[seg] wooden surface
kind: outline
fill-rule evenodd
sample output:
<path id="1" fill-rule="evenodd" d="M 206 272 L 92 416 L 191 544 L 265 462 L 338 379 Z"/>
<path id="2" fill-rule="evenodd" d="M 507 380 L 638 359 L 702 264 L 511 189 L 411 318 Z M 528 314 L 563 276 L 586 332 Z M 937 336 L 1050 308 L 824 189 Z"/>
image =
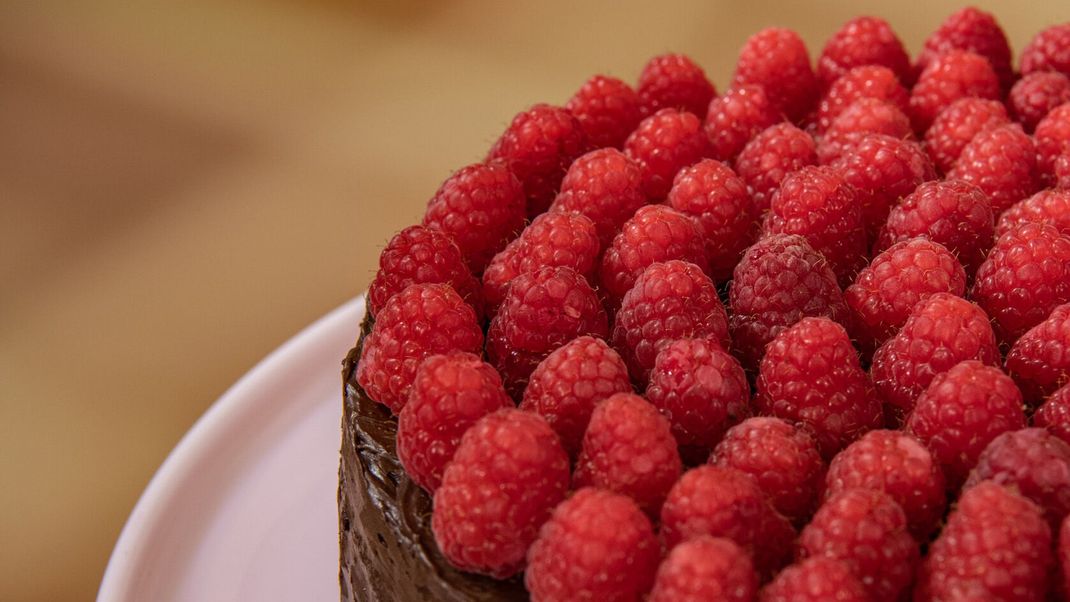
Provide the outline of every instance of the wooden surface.
<path id="1" fill-rule="evenodd" d="M 756 1 L 697 1 L 679 5 L 545 2 L 522 5 L 424 2 L 370 3 L 61 3 L 0 4 L 0 510 L 0 600 L 91 600 L 118 532 L 143 487 L 178 439 L 227 386 L 291 334 L 364 288 L 374 272 L 378 251 L 392 232 L 418 219 L 427 199 L 451 170 L 479 159 L 514 113 L 537 101 L 563 102 L 588 75 L 601 71 L 633 81 L 648 56 L 670 50 L 691 53 L 723 90 L 743 39 L 765 25 L 785 25 L 799 30 L 815 55 L 829 34 L 861 9 L 847 0 L 814 4 Z M 1070 20 L 1070 8 L 1061 0 L 1022 2 L 986 3 L 999 17 L 1017 50 L 1044 24 Z M 957 3 L 886 1 L 864 9 L 890 19 L 912 52 Z"/>

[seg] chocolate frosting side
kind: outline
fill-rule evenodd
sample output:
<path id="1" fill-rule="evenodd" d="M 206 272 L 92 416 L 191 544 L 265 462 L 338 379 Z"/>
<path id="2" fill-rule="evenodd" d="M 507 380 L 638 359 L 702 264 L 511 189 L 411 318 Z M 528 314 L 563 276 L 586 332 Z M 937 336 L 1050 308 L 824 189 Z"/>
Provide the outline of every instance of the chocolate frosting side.
<path id="1" fill-rule="evenodd" d="M 388 409 L 368 398 L 356 381 L 355 370 L 364 336 L 371 330 L 371 319 L 367 315 L 362 326 L 360 339 L 344 360 L 342 373 L 344 401 L 338 495 L 341 600 L 362 602 L 465 601 L 527 600 L 527 596 L 520 578 L 502 581 L 459 571 L 450 566 L 438 549 L 431 531 L 431 500 L 429 495 L 407 477 L 395 453 L 396 420 Z"/>

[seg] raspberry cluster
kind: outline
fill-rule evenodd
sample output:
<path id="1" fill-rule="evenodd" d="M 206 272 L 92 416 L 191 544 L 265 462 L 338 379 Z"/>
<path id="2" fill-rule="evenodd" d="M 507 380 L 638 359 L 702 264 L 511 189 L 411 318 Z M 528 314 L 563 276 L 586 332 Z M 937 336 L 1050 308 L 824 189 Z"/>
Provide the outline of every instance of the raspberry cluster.
<path id="1" fill-rule="evenodd" d="M 397 453 L 411 480 L 433 495 L 432 532 L 441 553 L 458 569 L 505 580 L 520 574 L 534 601 L 585 600 L 1064 600 L 1070 589 L 1070 107 L 1070 22 L 1037 33 L 1015 65 L 1006 35 L 993 15 L 968 7 L 951 15 L 931 34 L 913 63 L 889 22 L 864 15 L 842 25 L 813 60 L 800 35 L 784 27 L 764 29 L 747 40 L 723 94 L 693 57 L 669 53 L 650 59 L 635 82 L 597 74 L 562 105 L 538 104 L 515 116 L 486 158 L 451 175 L 432 198 L 421 224 L 398 232 L 385 248 L 368 298 L 373 321 L 363 340 L 355 379 L 365 394 L 398 416 Z"/>

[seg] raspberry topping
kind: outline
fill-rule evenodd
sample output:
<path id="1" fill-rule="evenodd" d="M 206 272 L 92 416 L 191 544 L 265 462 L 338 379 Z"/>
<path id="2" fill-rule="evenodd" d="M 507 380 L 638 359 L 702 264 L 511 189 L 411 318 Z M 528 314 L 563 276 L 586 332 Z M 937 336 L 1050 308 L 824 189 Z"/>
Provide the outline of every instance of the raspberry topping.
<path id="1" fill-rule="evenodd" d="M 551 206 L 551 211 L 571 211 L 583 214 L 593 222 L 602 248 L 606 248 L 625 222 L 647 201 L 642 189 L 642 173 L 638 165 L 621 152 L 611 148 L 603 148 L 583 155 L 572 163 L 561 184 L 561 190 Z"/>
<path id="2" fill-rule="evenodd" d="M 833 82 L 818 105 L 816 116 L 816 127 L 818 132 L 825 132 L 839 115 L 854 103 L 863 98 L 870 98 L 885 101 L 906 112 L 909 105 L 909 94 L 895 73 L 887 67 L 876 65 L 866 65 L 853 68 L 841 76 Z"/>
<path id="3" fill-rule="evenodd" d="M 629 134 L 635 129 L 641 118 L 640 97 L 628 84 L 614 77 L 596 75 L 587 80 L 566 104 L 566 109 L 575 116 L 586 135 L 590 148 L 620 148 Z"/>
<path id="4" fill-rule="evenodd" d="M 988 196 L 993 212 L 997 215 L 1017 202 L 1035 193 L 1039 187 L 1035 161 L 1036 152 L 1032 141 L 1018 125 L 1005 125 L 979 132 L 965 147 L 948 176 L 975 184 Z"/>
<path id="5" fill-rule="evenodd" d="M 1033 416 L 1033 422 L 1035 426 L 1046 428 L 1050 432 L 1064 441 L 1070 444 L 1070 383 L 1055 391 L 1037 410 Z"/>
<path id="6" fill-rule="evenodd" d="M 676 173 L 681 169 L 711 155 L 712 150 L 699 118 L 692 113 L 671 108 L 665 108 L 644 119 L 626 140 L 624 147 L 626 154 L 638 164 L 642 171 L 644 193 L 652 200 L 662 200 L 669 191 Z"/>
<path id="7" fill-rule="evenodd" d="M 1057 169 L 1060 164 L 1060 158 L 1070 156 L 1070 101 L 1051 111 L 1048 115 L 1039 122 L 1034 132 L 1034 137 L 1037 169 L 1042 183 L 1048 186 L 1055 184 L 1058 180 Z M 1062 159 L 1062 164 L 1070 163 L 1070 160 Z M 1070 172 L 1067 168 L 1063 166 L 1064 174 Z M 1060 187 L 1067 187 L 1064 183 Z"/>
<path id="8" fill-rule="evenodd" d="M 860 98 L 843 111 L 832 123 L 821 138 L 817 150 L 819 159 L 822 164 L 831 164 L 850 151 L 870 134 L 882 134 L 902 143 L 913 137 L 913 130 L 908 116 L 899 108 L 884 100 L 873 98 Z"/>
<path id="9" fill-rule="evenodd" d="M 1035 406 L 1047 396 L 1070 381 L 1070 304 L 1064 304 L 1055 308 L 1046 319 L 1029 330 L 1016 341 L 1007 355 L 1005 367 L 1021 388 L 1026 399 L 1030 404 Z"/>
<path id="10" fill-rule="evenodd" d="M 813 557 L 801 561 L 786 568 L 778 574 L 776 578 L 763 589 L 760 598 L 760 602 L 823 602 L 829 600 L 840 602 L 871 602 L 871 598 L 861 583 L 843 562 L 826 557 Z"/>
<path id="11" fill-rule="evenodd" d="M 925 148 L 935 165 L 941 172 L 946 173 L 950 171 L 966 146 L 978 133 L 1011 123 L 1005 107 L 1000 101 L 973 97 L 958 99 L 939 112 L 926 132 L 924 138 Z"/>
<path id="12" fill-rule="evenodd" d="M 1051 111 L 1061 105 L 1070 101 L 1070 78 L 1058 72 L 1036 72 L 1023 76 L 1012 88 L 1007 102 L 1015 117 L 1028 132 L 1032 132 L 1038 123 Z"/>
<path id="13" fill-rule="evenodd" d="M 920 74 L 918 81 L 912 90 L 909 103 L 915 130 L 920 133 L 927 130 L 941 109 L 962 98 L 975 97 L 990 99 L 999 99 L 1001 95 L 999 79 L 991 64 L 983 57 L 972 52 L 960 50 L 953 50 L 937 56 L 931 60 Z"/>
<path id="14" fill-rule="evenodd" d="M 1044 71 L 1055 71 L 1070 76 L 1070 23 L 1062 23 L 1045 29 L 1038 33 L 1022 51 L 1020 58 L 1021 70 L 1023 74 Z"/>
<path id="15" fill-rule="evenodd" d="M 998 221 L 996 229 L 997 235 L 1001 235 L 1022 224 L 1030 222 L 1041 223 L 1046 223 L 1056 227 L 1063 235 L 1070 236 L 1070 190 L 1043 190 L 1032 196 L 1015 204 L 1001 214 Z"/>
<path id="16" fill-rule="evenodd" d="M 738 174 L 747 184 L 759 213 L 765 212 L 769 207 L 771 198 L 786 176 L 806 166 L 817 164 L 816 144 L 810 135 L 789 123 L 779 123 L 766 129 L 749 141 L 737 157 L 735 167 Z"/>
<path id="17" fill-rule="evenodd" d="M 997 75 L 1004 89 L 1008 89 L 1015 78 L 1011 64 L 1011 53 L 1005 33 L 992 15 L 973 7 L 966 7 L 952 14 L 927 38 L 918 59 L 918 69 L 924 69 L 939 56 L 955 50 L 963 50 L 972 52 L 985 58 L 991 65 Z"/>
<path id="18" fill-rule="evenodd" d="M 716 94 L 715 88 L 707 78 L 705 72 L 688 56 L 681 54 L 666 54 L 651 58 L 640 74 L 638 82 L 638 91 L 641 101 L 641 109 L 644 116 L 652 114 L 663 108 L 671 108 L 689 112 L 699 116 L 704 115 L 712 99 Z"/>
<path id="19" fill-rule="evenodd" d="M 712 100 L 706 113 L 705 130 L 713 148 L 712 157 L 726 162 L 733 160 L 750 140 L 762 131 L 783 119 L 782 114 L 771 103 L 763 88 L 757 85 L 742 85 L 730 89 L 721 96 Z"/>
<path id="20" fill-rule="evenodd" d="M 888 22 L 878 17 L 861 16 L 849 20 L 827 41 L 817 61 L 817 75 L 825 87 L 829 85 L 852 68 L 867 65 L 880 65 L 891 69 L 901 81 L 909 81 L 912 73 L 910 60 L 902 43 Z"/>
<path id="21" fill-rule="evenodd" d="M 740 52 L 732 82 L 732 87 L 749 84 L 762 86 L 773 105 L 790 118 L 796 120 L 807 114 L 816 100 L 819 83 L 812 69 L 808 52 L 804 42 L 796 32 L 783 28 L 766 28 L 748 38 Z"/>
<path id="22" fill-rule="evenodd" d="M 700 602 L 706 600 L 715 600 L 727 602 L 755 602 L 758 589 L 758 579 L 751 560 L 744 550 L 730 539 L 706 536 L 701 536 L 681 543 L 673 548 L 658 568 L 655 583 L 647 602 Z"/>

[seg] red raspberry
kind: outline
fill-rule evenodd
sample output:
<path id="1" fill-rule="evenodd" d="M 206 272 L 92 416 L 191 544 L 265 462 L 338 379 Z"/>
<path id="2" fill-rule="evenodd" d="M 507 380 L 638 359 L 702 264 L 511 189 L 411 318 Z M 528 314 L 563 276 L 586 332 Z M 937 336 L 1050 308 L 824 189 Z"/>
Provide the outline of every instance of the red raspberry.
<path id="1" fill-rule="evenodd" d="M 533 217 L 545 211 L 556 194 L 562 178 L 573 160 L 588 150 L 588 143 L 580 122 L 566 109 L 538 103 L 526 111 L 519 113 L 489 151 L 488 159 L 503 159 L 522 184 L 527 198 L 527 216 Z"/>
<path id="2" fill-rule="evenodd" d="M 907 529 L 907 519 L 899 505 L 886 492 L 870 489 L 852 489 L 833 494 L 818 509 L 812 521 L 802 530 L 799 540 L 800 557 L 827 557 L 843 562 L 864 585 L 875 602 L 894 602 L 909 591 L 920 556 L 918 545 Z"/>
<path id="3" fill-rule="evenodd" d="M 766 28 L 748 38 L 740 52 L 732 82 L 732 87 L 749 84 L 761 85 L 774 106 L 794 121 L 809 113 L 818 93 L 818 81 L 812 70 L 807 48 L 797 33 L 786 28 Z"/>
<path id="4" fill-rule="evenodd" d="M 1004 90 L 1010 87 L 1015 77 L 1011 63 L 1011 53 L 1005 33 L 992 15 L 973 7 L 966 7 L 952 14 L 927 38 L 918 59 L 918 70 L 923 70 L 940 56 L 956 50 L 968 51 L 979 55 L 988 61 L 997 75 Z"/>
<path id="5" fill-rule="evenodd" d="M 1070 76 L 1070 23 L 1064 23 L 1049 27 L 1039 32 L 1023 50 L 1020 57 L 1021 70 L 1024 75 L 1040 71 L 1056 71 Z"/>
<path id="6" fill-rule="evenodd" d="M 638 79 L 638 91 L 641 101 L 641 108 L 644 116 L 650 115 L 664 108 L 671 108 L 689 112 L 699 116 L 704 115 L 716 92 L 702 68 L 689 57 L 682 54 L 666 54 L 651 58 L 644 67 Z"/>
<path id="7" fill-rule="evenodd" d="M 914 135 L 908 116 L 898 108 L 884 100 L 872 98 L 860 98 L 843 111 L 831 124 L 819 142 L 817 152 L 821 164 L 829 164 L 838 159 L 871 134 L 882 134 L 904 143 Z"/>
<path id="8" fill-rule="evenodd" d="M 554 432 L 542 418 L 534 414 L 515 409 L 502 409 L 483 417 L 465 432 L 451 462 L 446 466 L 441 485 L 434 494 L 431 527 L 438 547 L 453 566 L 463 571 L 480 573 L 503 580 L 523 570 L 528 547 L 536 540 L 540 527 L 550 516 L 551 510 L 566 496 L 569 480 L 569 461 Z"/>
<path id="9" fill-rule="evenodd" d="M 529 566 L 525 575 L 525 584 L 534 602 L 561 602 L 577 600 L 639 600 L 652 587 L 661 552 L 651 522 L 629 498 L 603 490 L 584 487 L 554 509 L 551 519 L 544 524 L 528 555 Z"/>
<path id="10" fill-rule="evenodd" d="M 1000 215 L 996 229 L 997 235 L 1001 235 L 1025 223 L 1032 222 L 1049 224 L 1057 228 L 1063 235 L 1070 236 L 1070 190 L 1043 190 L 1025 200 L 1020 201 L 1006 210 Z"/>
<path id="11" fill-rule="evenodd" d="M 448 354 L 433 356 L 422 362 L 417 370 L 408 400 L 399 414 L 396 447 L 398 457 L 409 476 L 420 486 L 432 493 L 440 486 L 443 471 L 451 459 L 465 431 L 483 416 L 501 408 L 512 407 L 512 402 L 505 392 L 500 377 L 494 369 L 475 355 L 463 352 L 453 352 Z"/>
<path id="12" fill-rule="evenodd" d="M 668 204 L 679 212 L 696 217 L 704 235 L 711 276 L 718 281 L 728 280 L 744 249 L 752 242 L 757 230 L 757 214 L 745 183 L 730 167 L 716 160 L 708 159 L 680 171 L 677 175 L 667 200 Z"/>
<path id="13" fill-rule="evenodd" d="M 681 543 L 673 548 L 658 569 L 654 586 L 646 602 L 700 602 L 706 600 L 715 600 L 727 602 L 754 602 L 758 589 L 758 579 L 749 556 L 731 539 L 702 536 Z"/>
<path id="14" fill-rule="evenodd" d="M 483 304 L 478 282 L 472 275 L 460 251 L 448 234 L 417 225 L 406 228 L 393 237 L 379 257 L 379 269 L 368 290 L 369 310 L 373 316 L 377 316 L 389 299 L 412 284 L 423 283 L 442 283 L 451 285 L 476 312 L 477 318 L 483 319 Z"/>
<path id="15" fill-rule="evenodd" d="M 624 147 L 626 154 L 640 166 L 643 174 L 643 190 L 648 198 L 654 200 L 663 199 L 671 187 L 673 179 L 679 170 L 711 155 L 712 149 L 702 127 L 701 120 L 692 113 L 665 108 L 644 119 L 626 140 Z"/>
<path id="16" fill-rule="evenodd" d="M 733 160 L 750 140 L 762 131 L 783 119 L 782 115 L 771 103 L 763 88 L 757 85 L 744 85 L 730 89 L 721 96 L 712 100 L 706 113 L 705 130 L 713 148 L 712 157 L 727 162 Z"/>
<path id="17" fill-rule="evenodd" d="M 596 75 L 587 80 L 565 105 L 566 109 L 576 117 L 586 135 L 591 148 L 613 147 L 620 148 L 629 134 L 635 129 L 641 119 L 640 100 L 639 96 L 629 85 L 617 78 L 600 75 Z"/>
<path id="18" fill-rule="evenodd" d="M 1022 77 L 1011 89 L 1007 103 L 1015 117 L 1028 132 L 1032 132 L 1037 124 L 1053 109 L 1070 101 L 1070 78 L 1060 73 L 1052 72 L 1036 72 Z"/>
<path id="19" fill-rule="evenodd" d="M 1043 427 L 1064 441 L 1070 444 L 1070 383 L 1055 391 L 1036 411 L 1033 416 L 1034 426 Z"/>
<path id="20" fill-rule="evenodd" d="M 734 469 L 705 465 L 687 471 L 671 489 L 661 511 L 661 534 L 667 547 L 671 548 L 682 541 L 704 535 L 728 538 L 747 550 L 760 574 L 768 576 L 788 560 L 795 534 L 788 521 L 773 509 L 753 479 Z"/>
<path id="21" fill-rule="evenodd" d="M 749 187 L 755 206 L 759 213 L 765 212 L 769 207 L 771 197 L 787 175 L 803 167 L 817 164 L 816 144 L 810 135 L 789 123 L 779 123 L 764 130 L 747 143 L 736 159 L 735 170 Z"/>
<path id="22" fill-rule="evenodd" d="M 696 264 L 704 273 L 707 269 L 705 243 L 699 220 L 663 205 L 642 206 L 623 226 L 603 255 L 600 276 L 603 292 L 608 298 L 610 307 L 617 307 L 621 299 L 632 287 L 641 273 L 653 263 L 677 259 Z"/>
<path id="23" fill-rule="evenodd" d="M 805 523 L 813 513 L 824 480 L 825 466 L 814 440 L 809 434 L 782 420 L 772 417 L 753 417 L 729 429 L 708 460 L 714 465 L 738 470 L 754 478 L 775 509 L 787 518 L 798 524 Z"/>
<path id="24" fill-rule="evenodd" d="M 1035 163 L 1036 151 L 1032 141 L 1016 123 L 994 128 L 978 133 L 964 149 L 947 177 L 974 183 L 988 196 L 993 212 L 997 215 L 1017 202 L 1035 193 L 1039 188 Z"/>
<path id="25" fill-rule="evenodd" d="M 460 249 L 473 274 L 479 275 L 492 257 L 523 229 L 525 217 L 525 198 L 521 184 L 502 162 L 486 164 L 474 164 L 458 170 L 445 181 L 428 204 L 423 220 L 423 225 L 447 233 Z"/>
<path id="26" fill-rule="evenodd" d="M 948 293 L 937 293 L 919 301 L 898 333 L 886 341 L 874 354 L 870 373 L 874 384 L 882 399 L 904 415 L 914 407 L 915 401 L 930 384 L 935 376 L 948 370 L 961 361 L 975 359 L 991 366 L 999 365 L 1000 355 L 988 317 L 979 307 L 961 298 Z"/>
<path id="27" fill-rule="evenodd" d="M 1070 101 L 1051 111 L 1046 117 L 1039 122 L 1034 132 L 1034 139 L 1037 155 L 1036 160 L 1038 173 L 1044 186 L 1051 186 L 1057 182 L 1056 170 L 1061 157 L 1070 155 Z M 1063 163 L 1070 163 L 1070 160 L 1063 159 Z M 1064 173 L 1068 173 L 1067 168 L 1063 167 Z M 1070 177 L 1064 174 L 1063 178 Z"/>
<path id="28" fill-rule="evenodd" d="M 863 138 L 836 161 L 832 165 L 842 171 L 844 177 L 858 192 L 867 233 L 870 240 L 875 239 L 880 227 L 886 222 L 889 212 L 901 198 L 911 193 L 922 183 L 936 178 L 935 170 L 929 158 L 918 144 L 905 139 L 871 133 Z"/>
<path id="29" fill-rule="evenodd" d="M 945 479 L 939 465 L 928 450 L 915 438 L 901 431 L 875 430 L 864 435 L 833 458 L 828 470 L 824 494 L 826 498 L 851 489 L 871 489 L 883 491 L 898 503 L 906 516 L 909 529 L 919 541 L 926 541 L 941 521 L 946 505 Z"/>
<path id="30" fill-rule="evenodd" d="M 839 115 L 857 101 L 863 98 L 871 98 L 885 101 L 906 112 L 909 101 L 909 93 L 892 70 L 886 67 L 877 65 L 867 65 L 853 68 L 833 82 L 818 105 L 816 116 L 816 127 L 818 132 L 825 132 Z"/>
<path id="31" fill-rule="evenodd" d="M 574 212 L 552 212 L 538 215 L 519 236 L 494 257 L 487 267 L 482 278 L 483 296 L 488 306 L 488 312 L 493 316 L 505 297 L 510 286 L 519 275 L 545 267 L 568 267 L 588 278 L 593 276 L 600 249 L 595 224 L 585 216 Z"/>
<path id="32" fill-rule="evenodd" d="M 873 602 L 863 586 L 844 563 L 827 557 L 815 557 L 803 560 L 786 568 L 769 584 L 761 591 L 760 602 L 821 602 L 832 600 L 839 602 Z"/>
<path id="33" fill-rule="evenodd" d="M 1070 445 L 1042 428 L 1025 428 L 1017 431 L 1006 432 L 993 439 L 981 454 L 965 486 L 969 488 L 983 481 L 990 480 L 1013 489 L 1037 504 L 1044 510 L 1053 530 L 1058 529 L 1063 519 L 1070 511 Z"/>
<path id="34" fill-rule="evenodd" d="M 760 366 L 756 387 L 755 404 L 761 414 L 776 416 L 803 425 L 812 432 L 822 454 L 828 458 L 867 431 L 881 426 L 881 407 L 860 364 L 858 355 L 843 327 L 825 317 L 806 317 L 777 335 L 768 345 Z"/>
<path id="35" fill-rule="evenodd" d="M 682 469 L 682 462 L 667 419 L 643 398 L 631 393 L 616 393 L 596 406 L 587 428 L 573 478 L 574 487 L 591 486 L 629 496 L 644 511 L 653 516 L 657 515 L 668 491 L 680 476 Z"/>
<path id="36" fill-rule="evenodd" d="M 1062 190 L 1070 190 L 1070 145 L 1066 146 L 1061 154 L 1055 159 L 1054 173 L 1054 177 L 1056 181 L 1056 187 Z"/>
<path id="37" fill-rule="evenodd" d="M 868 267 L 859 273 L 854 283 L 845 290 L 844 299 L 856 318 L 855 323 L 863 333 L 865 348 L 872 348 L 894 335 L 906 321 L 917 302 L 934 294 L 944 292 L 962 297 L 965 293 L 966 274 L 954 255 L 941 245 L 923 238 L 916 238 L 897 243 L 875 257 Z"/>
<path id="38" fill-rule="evenodd" d="M 988 200 L 983 191 L 969 183 L 951 180 L 923 183 L 891 210 L 887 220 L 879 235 L 876 250 L 887 249 L 894 243 L 917 237 L 924 237 L 942 245 L 958 257 L 969 276 L 974 274 L 993 243 L 993 214 Z"/>
<path id="39" fill-rule="evenodd" d="M 581 336 L 556 349 L 541 362 L 531 374 L 520 405 L 521 409 L 532 411 L 544 417 L 558 434 L 566 450 L 574 457 L 578 454 L 584 431 L 597 403 L 615 393 L 633 391 L 627 369 L 621 357 L 601 339 L 588 336 Z"/>
<path id="40" fill-rule="evenodd" d="M 984 483 L 963 493 L 940 535 L 931 546 L 919 572 L 914 599 L 920 601 L 956 600 L 1029 601 L 1042 602 L 1045 598 L 1049 581 L 1048 573 L 1053 564 L 1051 532 L 1038 507 L 1027 499 L 996 483 Z"/>
<path id="41" fill-rule="evenodd" d="M 996 329 L 1007 343 L 1012 343 L 1029 329 L 1043 321 L 1059 305 L 1070 302 L 1070 238 L 1061 234 L 1055 227 L 1046 224 L 1026 223 L 1005 233 L 1000 237 L 977 272 L 971 296 L 994 320 Z"/>
<path id="42" fill-rule="evenodd" d="M 934 377 L 927 389 L 918 397 L 917 402 L 906 423 L 906 429 L 926 444 L 942 467 L 950 489 L 956 489 L 964 481 L 983 450 L 1000 433 L 1023 428 L 1026 422 L 1021 394 L 1013 380 L 998 368 L 973 360 L 967 360 Z"/>
<path id="43" fill-rule="evenodd" d="M 704 450 L 706 455 L 728 427 L 749 415 L 750 387 L 742 368 L 736 360 L 713 341 L 697 339 L 681 339 L 668 344 L 657 355 L 645 396 L 671 421 L 673 433 L 679 445 Z"/>
<path id="44" fill-rule="evenodd" d="M 781 331 L 806 316 L 827 316 L 842 323 L 848 319 L 848 311 L 834 274 L 823 256 L 812 248 L 805 238 L 795 235 L 768 235 L 749 248 L 736 268 L 729 292 L 729 304 L 732 310 L 730 324 L 733 341 L 745 368 L 756 369 L 763 355 L 766 344 Z"/>
<path id="45" fill-rule="evenodd" d="M 638 165 L 621 152 L 611 148 L 603 148 L 586 154 L 574 160 L 561 184 L 561 190 L 551 206 L 551 211 L 572 211 L 583 214 L 594 222 L 602 249 L 606 248 L 627 219 L 646 203 L 646 197 L 642 190 L 642 173 Z"/>
<path id="46" fill-rule="evenodd" d="M 534 368 L 555 349 L 579 336 L 586 335 L 605 337 L 608 333 L 607 316 L 595 292 L 581 275 L 567 267 L 547 267 L 523 274 L 514 280 L 501 307 L 490 323 L 486 347 L 488 358 L 501 374 L 507 390 L 514 398 L 518 398 L 524 389 Z"/>
<path id="47" fill-rule="evenodd" d="M 371 331 L 364 339 L 356 374 L 358 382 L 370 398 L 387 406 L 395 414 L 401 411 L 409 396 L 414 376 L 420 363 L 429 356 L 454 351 L 466 351 L 479 354 L 483 346 L 483 335 L 474 311 L 448 284 L 413 284 L 391 298 L 377 316 Z"/>
<path id="48" fill-rule="evenodd" d="M 978 133 L 1011 123 L 1006 109 L 1002 102 L 973 97 L 958 99 L 938 113 L 929 129 L 925 132 L 924 141 L 925 148 L 937 168 L 943 173 L 949 172 L 966 146 Z"/>
<path id="49" fill-rule="evenodd" d="M 826 87 L 852 68 L 867 65 L 880 65 L 891 69 L 901 81 L 906 82 L 910 80 L 912 73 L 909 57 L 902 43 L 888 22 L 878 17 L 860 16 L 847 21 L 826 43 L 817 62 L 817 76 Z"/>
<path id="50" fill-rule="evenodd" d="M 1021 388 L 1029 405 L 1037 405 L 1047 396 L 1070 381 L 1070 304 L 1064 304 L 1055 308 L 1048 317 L 1018 338 L 1007 355 L 1006 368 Z"/>
<path id="51" fill-rule="evenodd" d="M 1070 592 L 1070 517 L 1063 520 L 1058 536 L 1058 558 L 1059 570 L 1062 580 L 1057 587 L 1061 587 L 1064 597 L 1066 592 Z"/>
<path id="52" fill-rule="evenodd" d="M 729 347 L 727 315 L 712 281 L 695 265 L 684 261 L 673 260 L 651 265 L 642 272 L 624 298 L 614 324 L 613 344 L 626 360 L 634 382 L 644 385 L 658 353 L 672 341 L 683 338 L 709 339 L 725 348 Z"/>
<path id="53" fill-rule="evenodd" d="M 912 118 L 916 132 L 925 132 L 941 110 L 960 98 L 975 97 L 990 99 L 999 99 L 1001 95 L 999 79 L 991 64 L 983 57 L 974 53 L 960 50 L 947 52 L 932 59 L 921 73 L 917 82 L 911 92 L 909 105 Z"/>

